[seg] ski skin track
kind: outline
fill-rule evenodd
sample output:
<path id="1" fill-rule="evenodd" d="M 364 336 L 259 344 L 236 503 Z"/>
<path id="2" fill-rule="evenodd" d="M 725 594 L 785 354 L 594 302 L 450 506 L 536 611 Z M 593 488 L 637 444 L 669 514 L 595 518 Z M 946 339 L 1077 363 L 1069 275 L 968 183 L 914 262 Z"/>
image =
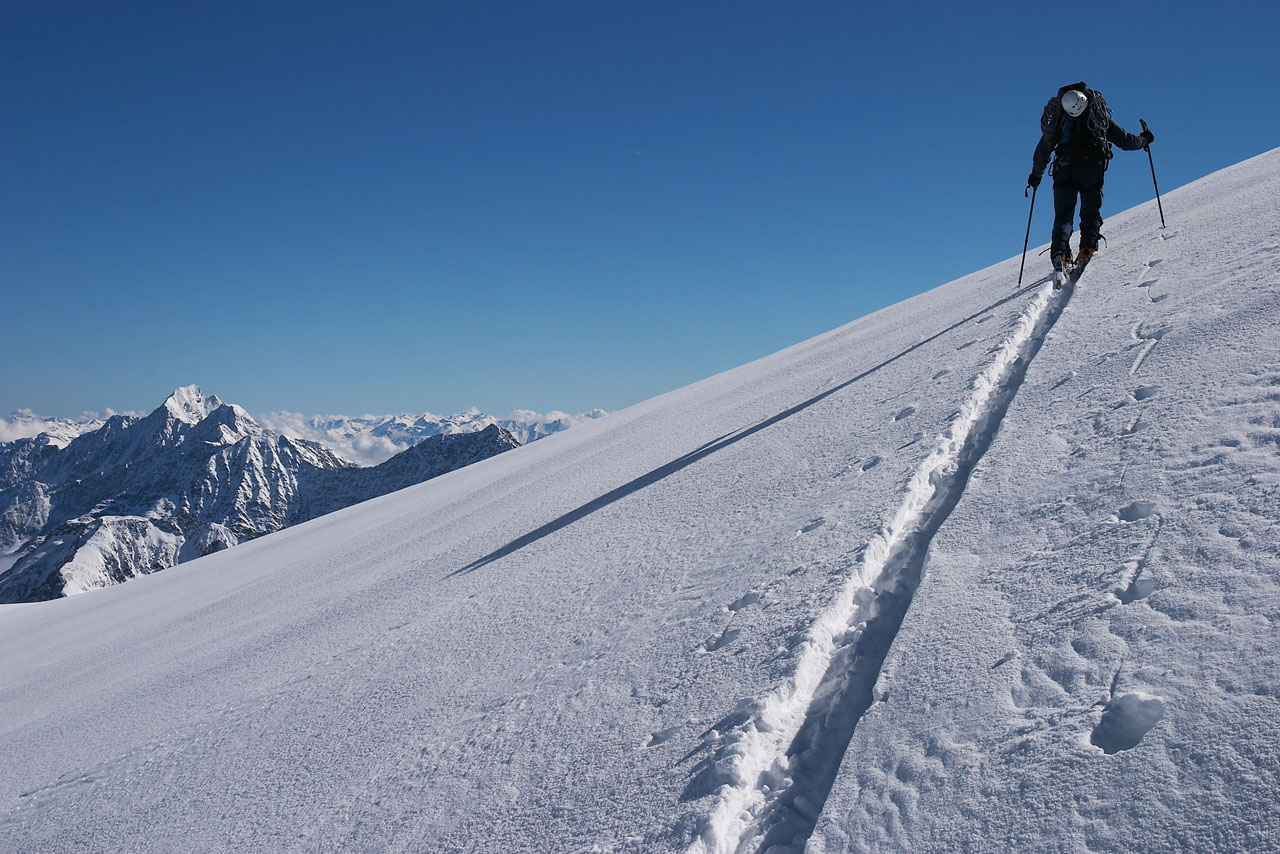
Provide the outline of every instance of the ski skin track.
<path id="1" fill-rule="evenodd" d="M 814 829 L 857 722 L 868 706 L 885 657 L 919 583 L 932 537 L 958 503 L 971 473 L 988 448 L 1032 361 L 1075 290 L 1073 277 L 1059 291 L 1047 283 L 1025 309 L 990 364 L 974 379 L 971 393 L 934 448 L 910 479 L 906 495 L 891 519 L 868 542 L 856 567 L 832 605 L 819 615 L 805 635 L 793 677 L 754 703 L 754 714 L 722 752 L 720 763 L 731 781 L 721 787 L 717 804 L 685 854 L 744 854 L 778 845 L 802 847 Z"/>

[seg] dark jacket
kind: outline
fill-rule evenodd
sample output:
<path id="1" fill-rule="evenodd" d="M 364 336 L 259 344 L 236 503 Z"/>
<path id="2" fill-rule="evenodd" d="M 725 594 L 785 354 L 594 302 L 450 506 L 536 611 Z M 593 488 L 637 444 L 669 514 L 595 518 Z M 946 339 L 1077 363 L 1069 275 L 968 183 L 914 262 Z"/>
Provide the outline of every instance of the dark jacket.
<path id="1" fill-rule="evenodd" d="M 1042 135 L 1035 149 L 1033 157 L 1033 173 L 1038 176 L 1042 174 L 1049 163 L 1051 154 L 1058 149 L 1065 112 L 1061 110 L 1059 98 L 1070 89 L 1082 90 L 1090 98 L 1092 110 L 1095 101 L 1105 113 L 1106 140 L 1123 150 L 1129 151 L 1142 149 L 1145 145 L 1142 137 L 1129 133 L 1112 120 L 1101 94 L 1089 89 L 1081 83 L 1060 88 L 1057 98 L 1049 100 L 1042 122 Z M 1106 157 L 1097 157 L 1097 164 L 1105 168 Z M 1084 119 L 1090 114 L 1087 110 L 1077 121 Z"/>

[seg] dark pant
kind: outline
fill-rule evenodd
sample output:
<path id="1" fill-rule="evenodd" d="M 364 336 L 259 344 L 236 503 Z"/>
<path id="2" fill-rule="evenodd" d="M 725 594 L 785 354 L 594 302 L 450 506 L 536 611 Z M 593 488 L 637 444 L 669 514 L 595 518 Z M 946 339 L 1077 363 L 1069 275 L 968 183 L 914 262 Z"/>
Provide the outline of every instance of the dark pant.
<path id="1" fill-rule="evenodd" d="M 1051 257 L 1069 254 L 1069 240 L 1072 234 L 1077 195 L 1080 201 L 1081 248 L 1097 248 L 1103 220 L 1100 213 L 1104 172 L 1100 165 L 1089 163 L 1074 163 L 1057 166 L 1053 184 L 1055 216 L 1051 244 Z"/>

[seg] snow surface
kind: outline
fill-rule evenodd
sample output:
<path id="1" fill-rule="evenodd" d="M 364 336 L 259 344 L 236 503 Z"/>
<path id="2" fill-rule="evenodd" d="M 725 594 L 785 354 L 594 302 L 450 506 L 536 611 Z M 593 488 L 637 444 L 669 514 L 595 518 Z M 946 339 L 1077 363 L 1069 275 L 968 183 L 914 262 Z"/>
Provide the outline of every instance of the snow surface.
<path id="1" fill-rule="evenodd" d="M 0 836 L 9 850 L 775 851 L 1255 851 L 1280 849 L 1280 224 L 1280 149 L 1166 194 L 1164 232 L 1152 203 L 1109 218 L 1106 245 L 1076 289 L 1016 288 L 1017 257 L 763 359 L 430 481 L 156 574 L 74 598 L 0 608 Z"/>

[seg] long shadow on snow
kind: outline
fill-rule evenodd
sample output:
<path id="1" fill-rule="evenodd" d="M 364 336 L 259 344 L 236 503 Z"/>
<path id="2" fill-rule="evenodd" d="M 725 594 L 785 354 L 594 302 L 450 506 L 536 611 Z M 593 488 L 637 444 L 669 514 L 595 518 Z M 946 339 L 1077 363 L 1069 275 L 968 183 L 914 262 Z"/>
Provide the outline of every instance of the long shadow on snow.
<path id="1" fill-rule="evenodd" d="M 1026 375 L 1026 371 L 1075 290 L 1073 281 L 1051 302 L 1024 352 L 1013 362 L 1003 383 L 996 389 L 984 413 L 974 425 L 957 458 L 956 471 L 938 486 L 923 512 L 920 528 L 898 546 L 889 558 L 874 587 L 873 614 L 854 643 L 836 652 L 820 684 L 805 720 L 788 750 L 793 783 L 759 818 L 756 826 L 767 830 L 758 851 L 767 852 L 774 845 L 803 847 L 815 828 L 856 727 L 873 702 L 873 688 L 922 578 L 931 542 L 963 496 L 972 471 L 988 450 Z"/>
<path id="2" fill-rule="evenodd" d="M 449 574 L 446 578 L 470 573 L 519 550 L 631 494 L 655 483 L 712 454 L 767 428 L 808 408 L 893 363 L 959 327 L 1025 294 L 1047 279 L 1030 284 L 970 315 L 855 376 L 799 404 L 749 427 L 726 434 L 690 452 L 598 497 Z"/>

